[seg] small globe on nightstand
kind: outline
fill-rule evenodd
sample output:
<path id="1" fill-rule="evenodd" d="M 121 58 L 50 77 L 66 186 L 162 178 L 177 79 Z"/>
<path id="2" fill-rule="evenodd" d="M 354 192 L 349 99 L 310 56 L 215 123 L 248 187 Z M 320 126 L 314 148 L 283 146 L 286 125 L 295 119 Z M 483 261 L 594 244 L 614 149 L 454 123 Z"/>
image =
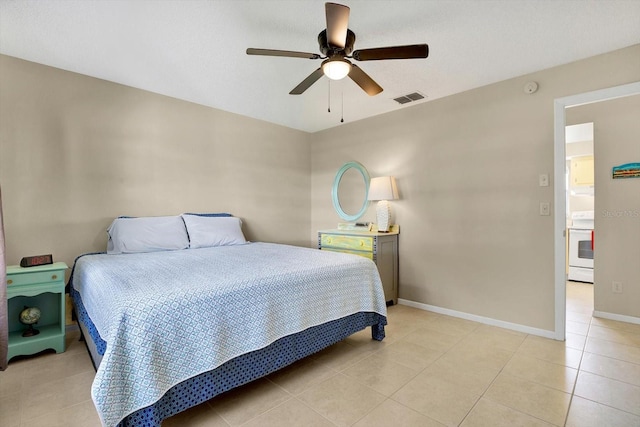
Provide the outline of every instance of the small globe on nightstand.
<path id="1" fill-rule="evenodd" d="M 19 317 L 19 321 L 23 324 L 29 326 L 22 334 L 23 337 L 28 337 L 37 335 L 41 332 L 32 326 L 37 323 L 41 316 L 40 310 L 36 307 L 25 307 L 20 313 Z"/>

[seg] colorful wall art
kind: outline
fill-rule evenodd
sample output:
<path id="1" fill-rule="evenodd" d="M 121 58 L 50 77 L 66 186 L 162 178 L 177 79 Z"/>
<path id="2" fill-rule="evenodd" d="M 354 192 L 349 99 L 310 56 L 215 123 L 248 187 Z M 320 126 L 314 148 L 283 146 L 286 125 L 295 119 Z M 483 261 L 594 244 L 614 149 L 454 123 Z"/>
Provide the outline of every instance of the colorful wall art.
<path id="1" fill-rule="evenodd" d="M 629 163 L 613 167 L 612 171 L 612 175 L 613 179 L 624 178 L 640 178 L 640 163 Z"/>

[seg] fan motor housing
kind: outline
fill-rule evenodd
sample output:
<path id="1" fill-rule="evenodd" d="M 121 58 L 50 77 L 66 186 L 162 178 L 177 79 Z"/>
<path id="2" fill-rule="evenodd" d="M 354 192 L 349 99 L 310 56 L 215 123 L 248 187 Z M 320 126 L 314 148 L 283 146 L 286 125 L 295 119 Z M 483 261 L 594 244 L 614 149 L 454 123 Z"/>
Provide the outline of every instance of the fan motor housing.
<path id="1" fill-rule="evenodd" d="M 337 56 L 343 56 L 350 55 L 352 52 L 356 37 L 355 34 L 351 30 L 347 29 L 347 34 L 344 49 L 330 45 L 327 38 L 327 33 L 325 28 L 318 36 L 318 40 L 320 51 L 324 55 L 328 57 Z"/>

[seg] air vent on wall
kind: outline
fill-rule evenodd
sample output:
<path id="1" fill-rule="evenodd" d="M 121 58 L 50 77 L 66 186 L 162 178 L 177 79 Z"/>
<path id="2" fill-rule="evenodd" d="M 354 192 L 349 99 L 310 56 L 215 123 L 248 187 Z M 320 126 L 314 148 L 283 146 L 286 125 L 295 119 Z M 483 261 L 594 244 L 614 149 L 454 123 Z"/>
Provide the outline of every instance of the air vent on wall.
<path id="1" fill-rule="evenodd" d="M 425 98 L 425 96 L 418 92 L 415 92 L 395 98 L 394 97 L 394 101 L 398 102 L 400 104 L 405 104 L 411 102 L 420 100 Z"/>

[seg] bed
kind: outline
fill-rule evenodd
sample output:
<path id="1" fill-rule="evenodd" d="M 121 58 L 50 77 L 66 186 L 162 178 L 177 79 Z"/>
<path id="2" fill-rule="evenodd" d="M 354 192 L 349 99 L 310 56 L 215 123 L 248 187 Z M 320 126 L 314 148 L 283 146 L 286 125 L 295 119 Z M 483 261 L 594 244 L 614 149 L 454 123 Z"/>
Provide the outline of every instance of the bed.
<path id="1" fill-rule="evenodd" d="M 103 424 L 109 426 L 159 426 L 163 419 L 210 399 L 221 393 L 266 375 L 344 339 L 355 332 L 371 327 L 372 339 L 383 340 L 386 321 L 386 304 L 379 275 L 372 261 L 359 256 L 271 243 L 247 242 L 241 232 L 239 219 L 230 216 L 216 217 L 184 214 L 170 219 L 172 229 L 184 228 L 186 238 L 149 223 L 157 220 L 118 218 L 110 228 L 107 253 L 87 254 L 76 258 L 69 281 L 69 289 L 80 328 L 96 368 L 96 375 L 92 388 L 92 398 Z"/>

